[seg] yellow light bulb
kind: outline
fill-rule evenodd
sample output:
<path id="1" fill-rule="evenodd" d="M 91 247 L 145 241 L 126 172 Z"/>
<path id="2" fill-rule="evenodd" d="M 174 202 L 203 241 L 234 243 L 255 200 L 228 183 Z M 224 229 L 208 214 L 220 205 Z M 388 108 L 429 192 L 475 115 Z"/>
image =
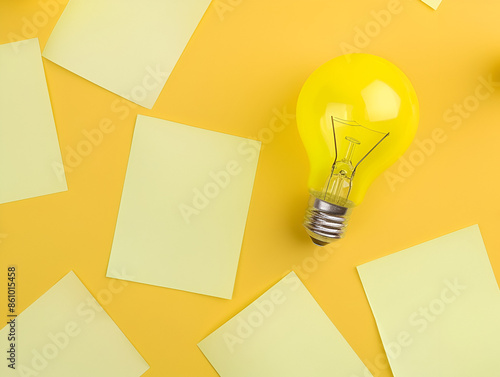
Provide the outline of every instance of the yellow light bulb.
<path id="1" fill-rule="evenodd" d="M 417 96 L 408 78 L 396 66 L 382 58 L 367 54 L 350 54 L 335 58 L 318 68 L 306 81 L 299 95 L 297 107 L 297 120 L 299 132 L 307 152 L 310 163 L 309 190 L 311 195 L 304 222 L 307 232 L 315 243 L 322 246 L 343 236 L 352 208 L 360 203 L 373 180 L 400 157 L 412 142 L 418 126 L 419 110 Z"/>

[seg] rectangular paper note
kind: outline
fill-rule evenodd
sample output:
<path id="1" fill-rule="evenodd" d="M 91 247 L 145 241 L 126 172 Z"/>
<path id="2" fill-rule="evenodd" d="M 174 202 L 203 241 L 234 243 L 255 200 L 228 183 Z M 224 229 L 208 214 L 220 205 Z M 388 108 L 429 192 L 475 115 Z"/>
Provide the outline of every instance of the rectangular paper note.
<path id="1" fill-rule="evenodd" d="M 443 0 L 421 0 L 435 10 L 437 10 L 442 1 Z"/>
<path id="2" fill-rule="evenodd" d="M 43 56 L 70 71 L 110 91 L 147 108 L 151 109 L 211 0 L 150 0 L 146 2 L 139 0 L 70 0 L 52 33 L 44 50 Z"/>
<path id="3" fill-rule="evenodd" d="M 55 377 L 108 377 L 112 376 L 129 377 L 140 377 L 149 367 L 132 345 L 72 271 L 70 272 L 17 317 L 16 322 L 17 341 L 16 346 L 16 370 L 8 368 L 5 356 L 0 364 L 0 373 L 1 377 L 18 376 Z M 3 355 L 7 355 L 10 345 L 7 345 L 7 335 L 11 325 L 9 325 L 0 330 L 0 342 Z"/>
<path id="4" fill-rule="evenodd" d="M 279 376 L 296 377 L 312 376 L 317 377 L 367 377 L 371 375 L 367 369 L 305 287 L 293 271 L 250 305 L 198 344 L 199 347 L 221 377 L 243 376 L 248 377 L 275 377 Z"/>
<path id="5" fill-rule="evenodd" d="M 500 293 L 481 236 L 478 226 L 473 226 L 360 266 L 358 270 L 371 307 L 393 372 L 395 377 L 447 377 L 500 376 Z"/>
<path id="6" fill-rule="evenodd" d="M 44 72 L 38 39 L 28 40 L 0 45 L 0 204 L 59 192 L 67 190 L 66 182 L 56 130 Z"/>
<path id="7" fill-rule="evenodd" d="M 125 269 L 135 277 L 134 281 L 225 298 L 231 298 L 260 149 L 260 142 L 144 116 L 138 116 L 134 133 L 109 264 L 107 276 L 118 278 L 113 272 Z"/>

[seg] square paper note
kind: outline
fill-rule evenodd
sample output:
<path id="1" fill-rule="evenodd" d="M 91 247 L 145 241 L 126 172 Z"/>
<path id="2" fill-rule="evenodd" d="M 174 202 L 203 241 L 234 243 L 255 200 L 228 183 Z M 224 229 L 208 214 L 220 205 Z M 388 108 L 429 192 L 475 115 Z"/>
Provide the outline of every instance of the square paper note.
<path id="1" fill-rule="evenodd" d="M 44 57 L 80 76 L 110 91 L 147 108 L 152 108 L 162 89 L 209 4 L 210 0 L 76 0 L 70 0 L 52 33 L 43 53 Z"/>
<path id="2" fill-rule="evenodd" d="M 260 142 L 144 116 L 138 116 L 135 129 L 110 258 L 107 276 L 119 278 L 112 271 L 125 269 L 135 276 L 134 281 L 225 298 L 231 298 L 260 149 Z"/>
<path id="3" fill-rule="evenodd" d="M 248 377 L 302 377 L 306 376 L 317 377 L 363 377 L 372 376 L 293 271 L 246 308 L 198 344 L 202 351 L 221 377 L 243 376 Z"/>
<path id="4" fill-rule="evenodd" d="M 8 202 L 50 194 L 67 190 L 61 155 L 44 72 L 38 39 L 31 39 L 23 41 L 0 45 L 0 204 Z"/>
<path id="5" fill-rule="evenodd" d="M 447 377 L 500 376 L 500 293 L 481 236 L 478 226 L 473 226 L 360 266 L 358 270 L 371 307 L 393 372 L 395 377 Z"/>
<path id="6" fill-rule="evenodd" d="M 435 10 L 437 10 L 442 1 L 443 0 L 421 0 Z"/>
<path id="7" fill-rule="evenodd" d="M 60 377 L 108 377 L 112 376 L 129 377 L 139 377 L 149 368 L 147 364 L 112 320 L 79 280 L 74 273 L 70 272 L 17 317 L 15 321 L 15 340 L 6 340 L 11 328 L 9 324 L 0 331 L 0 342 L 2 355 L 11 355 L 11 342 L 15 342 L 15 361 L 7 360 L 7 356 L 2 358 L 0 365 L 0 376 L 5 377 L 13 376 Z M 7 366 L 13 362 L 15 370 Z"/>

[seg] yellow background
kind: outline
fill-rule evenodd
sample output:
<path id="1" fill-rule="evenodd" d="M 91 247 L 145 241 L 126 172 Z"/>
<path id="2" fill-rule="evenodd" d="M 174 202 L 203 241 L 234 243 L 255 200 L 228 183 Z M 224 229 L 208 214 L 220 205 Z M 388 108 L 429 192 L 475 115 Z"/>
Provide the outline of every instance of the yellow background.
<path id="1" fill-rule="evenodd" d="M 329 254 L 320 254 L 300 225 L 307 200 L 308 163 L 293 120 L 269 140 L 268 128 L 277 110 L 292 112 L 302 83 L 317 66 L 342 53 L 341 42 L 355 46 L 356 28 L 364 29 L 374 18 L 372 11 L 387 9 L 389 1 L 273 0 L 243 0 L 220 16 L 212 3 L 152 111 L 136 106 L 44 59 L 44 64 L 64 162 L 68 147 L 74 148 L 83 139 L 82 130 L 96 129 L 103 118 L 111 118 L 117 128 L 75 168 L 67 172 L 68 192 L 0 205 L 0 274 L 6 282 L 6 265 L 15 263 L 19 269 L 19 310 L 23 310 L 72 268 L 94 296 L 105 298 L 103 306 L 152 367 L 144 376 L 217 376 L 195 344 L 234 315 L 293 268 L 363 361 L 371 367 L 375 376 L 392 376 L 389 368 L 378 360 L 383 348 L 355 266 L 478 222 L 496 275 L 500 277 L 500 203 L 498 183 L 500 133 L 498 107 L 500 87 L 457 127 L 443 119 L 446 111 L 475 93 L 479 77 L 495 76 L 500 82 L 500 3 L 492 1 L 445 0 L 436 12 L 418 0 L 401 1 L 403 10 L 375 35 L 361 51 L 385 57 L 404 71 L 412 82 L 420 99 L 421 120 L 416 139 L 428 139 L 439 127 L 447 138 L 392 189 L 384 175 L 377 179 L 361 205 L 354 211 L 345 239 L 328 247 Z M 249 138 L 264 138 L 233 297 L 231 301 L 131 282 L 110 300 L 106 294 L 110 280 L 105 276 L 135 119 L 138 113 Z M 0 1 L 0 43 L 9 43 L 12 32 L 26 39 L 37 35 L 43 48 L 64 6 L 60 4 L 54 15 L 43 16 L 45 0 Z M 418 146 L 414 143 L 403 158 L 418 157 Z M 27 21 L 36 21 L 35 30 L 22 29 Z M 0 289 L 0 304 L 6 308 L 5 289 Z M 388 171 L 398 174 L 398 163 Z"/>

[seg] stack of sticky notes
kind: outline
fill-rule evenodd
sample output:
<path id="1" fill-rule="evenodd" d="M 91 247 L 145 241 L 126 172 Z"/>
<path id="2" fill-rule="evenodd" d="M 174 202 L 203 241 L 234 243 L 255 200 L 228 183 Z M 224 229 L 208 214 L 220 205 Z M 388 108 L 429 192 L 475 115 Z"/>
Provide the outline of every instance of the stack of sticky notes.
<path id="1" fill-rule="evenodd" d="M 136 123 L 108 269 L 107 277 L 120 278 L 113 272 L 125 269 L 134 277 L 134 281 L 230 299 L 232 295 L 235 278 L 258 160 L 260 143 L 239 137 L 196 128 L 145 116 L 138 116 Z M 252 148 L 253 154 L 243 153 Z"/>
<path id="2" fill-rule="evenodd" d="M 29 40 L 0 45 L 0 204 L 59 192 L 67 190 L 66 182 L 58 140 L 39 46 L 37 38 Z"/>
<path id="3" fill-rule="evenodd" d="M 59 377 L 108 377 L 112 376 L 131 377 L 139 377 L 148 369 L 148 365 L 104 310 L 83 285 L 73 272 L 70 272 L 15 319 L 19 339 L 16 343 L 16 358 L 15 369 L 9 368 L 5 357 L 0 366 L 1 377 L 18 376 Z M 9 350 L 10 345 L 8 337 L 9 325 L 0 330 L 0 342 L 2 350 Z"/>
<path id="4" fill-rule="evenodd" d="M 478 226 L 473 226 L 357 267 L 375 318 L 390 365 L 395 377 L 445 377 L 500 376 L 500 292 L 485 249 Z"/>
<path id="5" fill-rule="evenodd" d="M 191 36 L 211 1 L 209 0 L 151 0 L 146 3 L 136 0 L 70 0 L 51 35 L 43 53 L 44 57 L 74 73 L 118 95 L 147 108 L 152 108 Z"/>
<path id="6" fill-rule="evenodd" d="M 199 347 L 221 377 L 243 376 L 252 377 L 273 377 L 277 376 L 298 377 L 308 376 L 321 377 L 371 377 L 370 373 L 293 271 L 285 277 L 246 308 L 198 344 Z"/>

